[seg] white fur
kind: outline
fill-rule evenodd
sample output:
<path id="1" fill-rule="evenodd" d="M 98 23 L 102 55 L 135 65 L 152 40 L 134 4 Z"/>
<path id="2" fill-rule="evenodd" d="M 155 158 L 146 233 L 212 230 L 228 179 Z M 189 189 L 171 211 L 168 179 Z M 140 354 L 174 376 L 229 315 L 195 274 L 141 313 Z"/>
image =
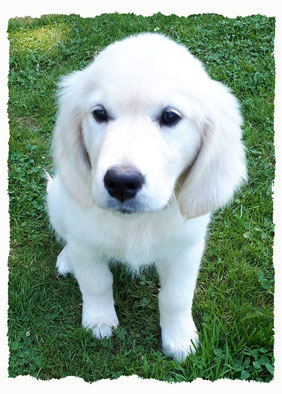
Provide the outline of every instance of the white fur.
<path id="1" fill-rule="evenodd" d="M 54 135 L 53 145 L 57 174 L 48 184 L 48 208 L 51 223 L 57 233 L 67 244 L 57 259 L 58 272 L 62 274 L 73 273 L 78 281 L 83 297 L 83 309 L 82 324 L 92 330 L 94 336 L 101 338 L 111 335 L 112 329 L 118 325 L 118 319 L 115 311 L 112 290 L 112 276 L 108 266 L 110 259 L 123 262 L 136 272 L 142 267 L 154 263 L 160 276 L 161 288 L 159 296 L 160 320 L 164 353 L 181 361 L 194 349 L 192 342 L 197 345 L 197 334 L 191 312 L 193 296 L 205 242 L 205 237 L 211 211 L 227 203 L 246 176 L 245 152 L 241 139 L 241 118 L 237 100 L 224 85 L 211 79 L 205 71 L 201 63 L 184 48 L 164 36 L 147 33 L 125 39 L 108 46 L 86 69 L 71 74 L 63 79 L 60 86 L 59 112 Z M 103 181 L 107 170 L 114 166 L 134 166 L 145 176 L 145 183 L 135 198 L 122 204 L 108 194 Z M 163 108 L 172 106 L 181 116 L 181 120 L 171 127 L 161 126 L 158 120 Z M 97 122 L 91 113 L 98 105 L 103 105 L 112 118 L 106 122 Z M 121 214 L 119 208 L 131 208 L 132 214 Z"/>

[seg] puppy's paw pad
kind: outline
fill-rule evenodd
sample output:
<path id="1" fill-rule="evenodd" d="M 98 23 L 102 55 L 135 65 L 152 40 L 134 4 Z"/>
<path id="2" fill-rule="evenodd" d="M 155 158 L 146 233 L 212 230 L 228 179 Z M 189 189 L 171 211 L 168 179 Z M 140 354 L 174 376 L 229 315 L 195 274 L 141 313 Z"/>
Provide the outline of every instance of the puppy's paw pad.
<path id="1" fill-rule="evenodd" d="M 66 277 L 68 274 L 73 275 L 73 272 L 70 265 L 70 261 L 66 251 L 65 248 L 64 248 L 58 256 L 56 264 L 56 267 L 59 275 Z"/>
<path id="2" fill-rule="evenodd" d="M 84 314 L 82 325 L 87 329 L 91 329 L 93 336 L 100 340 L 106 337 L 110 337 L 113 333 L 113 329 L 117 327 L 119 323 L 117 316 L 114 314 L 110 317 L 105 318 L 107 317 L 101 318 L 102 317 L 96 318 L 94 320 L 93 316 L 91 319 Z"/>
<path id="3" fill-rule="evenodd" d="M 98 324 L 93 328 L 92 329 L 93 336 L 100 340 L 106 337 L 111 337 L 113 332 L 113 326 L 108 326 L 110 325 L 106 324 L 101 323 L 103 324 Z"/>
<path id="4" fill-rule="evenodd" d="M 198 336 L 196 332 L 193 332 L 193 334 L 188 336 L 186 335 L 182 337 L 177 337 L 166 340 L 163 339 L 163 351 L 166 356 L 173 358 L 181 362 L 185 360 L 190 354 L 195 354 L 197 348 L 199 344 Z"/>

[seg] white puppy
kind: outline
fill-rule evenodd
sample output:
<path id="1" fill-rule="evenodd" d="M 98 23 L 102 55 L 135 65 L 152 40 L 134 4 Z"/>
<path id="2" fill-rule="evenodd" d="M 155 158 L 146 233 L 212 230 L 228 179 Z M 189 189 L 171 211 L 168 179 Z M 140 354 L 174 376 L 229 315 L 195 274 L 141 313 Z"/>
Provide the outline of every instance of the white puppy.
<path id="1" fill-rule="evenodd" d="M 71 74 L 63 79 L 60 86 L 59 112 L 54 134 L 53 145 L 57 175 L 48 185 L 48 207 L 51 224 L 66 244 L 56 263 L 60 274 L 73 273 L 79 284 L 83 298 L 82 325 L 93 330 L 93 335 L 99 339 L 111 335 L 118 322 L 113 300 L 112 277 L 108 264 L 113 260 L 123 262 L 135 271 L 144 266 L 154 263 L 160 278 L 159 309 L 163 352 L 181 361 L 197 346 L 197 333 L 191 314 L 192 302 L 211 211 L 227 203 L 246 176 L 245 152 L 241 139 L 241 119 L 238 102 L 225 86 L 209 77 L 201 63 L 190 54 L 186 48 L 161 35 L 145 33 L 114 43 L 101 52 L 86 69 Z"/>

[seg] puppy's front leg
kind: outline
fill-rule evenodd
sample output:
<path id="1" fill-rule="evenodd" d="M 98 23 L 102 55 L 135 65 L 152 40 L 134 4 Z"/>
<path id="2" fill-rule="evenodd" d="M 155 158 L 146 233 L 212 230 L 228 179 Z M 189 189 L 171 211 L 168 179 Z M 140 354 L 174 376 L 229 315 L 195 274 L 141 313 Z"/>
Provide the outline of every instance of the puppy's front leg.
<path id="1" fill-rule="evenodd" d="M 101 339 L 112 335 L 112 329 L 118 326 L 118 320 L 114 306 L 113 293 L 112 287 L 113 279 L 107 261 L 98 253 L 93 249 L 88 246 L 79 244 L 69 241 L 68 246 L 69 257 L 71 258 L 74 275 L 78 282 L 82 295 L 83 302 L 82 319 L 82 325 L 86 328 L 90 328 L 93 334 L 96 338 Z"/>
<path id="2" fill-rule="evenodd" d="M 167 260 L 156 263 L 157 270 L 159 274 L 161 287 L 159 298 L 160 323 L 162 334 L 162 343 L 163 351 L 166 355 L 174 358 L 182 362 L 190 353 L 195 351 L 193 344 L 197 347 L 198 341 L 198 337 L 196 328 L 192 318 L 192 304 L 197 277 L 204 248 L 204 240 L 178 253 L 174 256 L 170 256 Z"/>

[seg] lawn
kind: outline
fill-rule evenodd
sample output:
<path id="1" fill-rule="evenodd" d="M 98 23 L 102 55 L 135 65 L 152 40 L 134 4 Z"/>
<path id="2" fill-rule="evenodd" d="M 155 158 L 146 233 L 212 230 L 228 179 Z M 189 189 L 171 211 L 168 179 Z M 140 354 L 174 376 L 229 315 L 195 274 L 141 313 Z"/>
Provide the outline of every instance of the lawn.
<path id="1" fill-rule="evenodd" d="M 134 375 L 170 382 L 192 381 L 197 378 L 212 380 L 223 378 L 269 382 L 273 377 L 273 311 L 274 271 L 272 257 L 274 228 L 272 220 L 273 209 L 272 196 L 275 162 L 273 141 L 274 91 L 275 82 L 274 45 L 275 19 L 257 15 L 232 19 L 213 14 L 193 15 L 188 17 L 166 16 L 159 14 L 147 17 L 130 14 L 105 14 L 92 18 L 82 18 L 76 15 L 50 15 L 35 19 L 27 17 L 11 19 L 8 27 L 10 47 L 9 99 L 10 148 L 9 159 L 10 234 L 9 279 L 9 376 L 29 375 L 44 380 L 69 376 L 78 376 L 89 382 L 105 378 Z M 229 85 L 240 101 L 244 118 L 243 137 L 247 147 L 249 181 L 236 195 L 233 201 L 227 208 L 215 212 L 194 298 L 193 314 L 199 333 L 201 347 L 183 363 L 168 359 L 162 354 L 157 300 L 159 283 L 153 267 L 133 279 L 121 264 L 112 268 L 114 275 L 114 293 L 120 325 L 112 337 L 99 342 L 81 327 L 81 295 L 75 279 L 58 277 L 55 268 L 56 257 L 61 248 L 50 229 L 45 208 L 45 188 L 44 167 L 52 174 L 52 159 L 50 153 L 50 140 L 56 117 L 56 85 L 62 75 L 84 68 L 97 52 L 113 41 L 142 31 L 156 31 L 166 34 L 184 45 L 203 62 L 212 77 Z"/>

